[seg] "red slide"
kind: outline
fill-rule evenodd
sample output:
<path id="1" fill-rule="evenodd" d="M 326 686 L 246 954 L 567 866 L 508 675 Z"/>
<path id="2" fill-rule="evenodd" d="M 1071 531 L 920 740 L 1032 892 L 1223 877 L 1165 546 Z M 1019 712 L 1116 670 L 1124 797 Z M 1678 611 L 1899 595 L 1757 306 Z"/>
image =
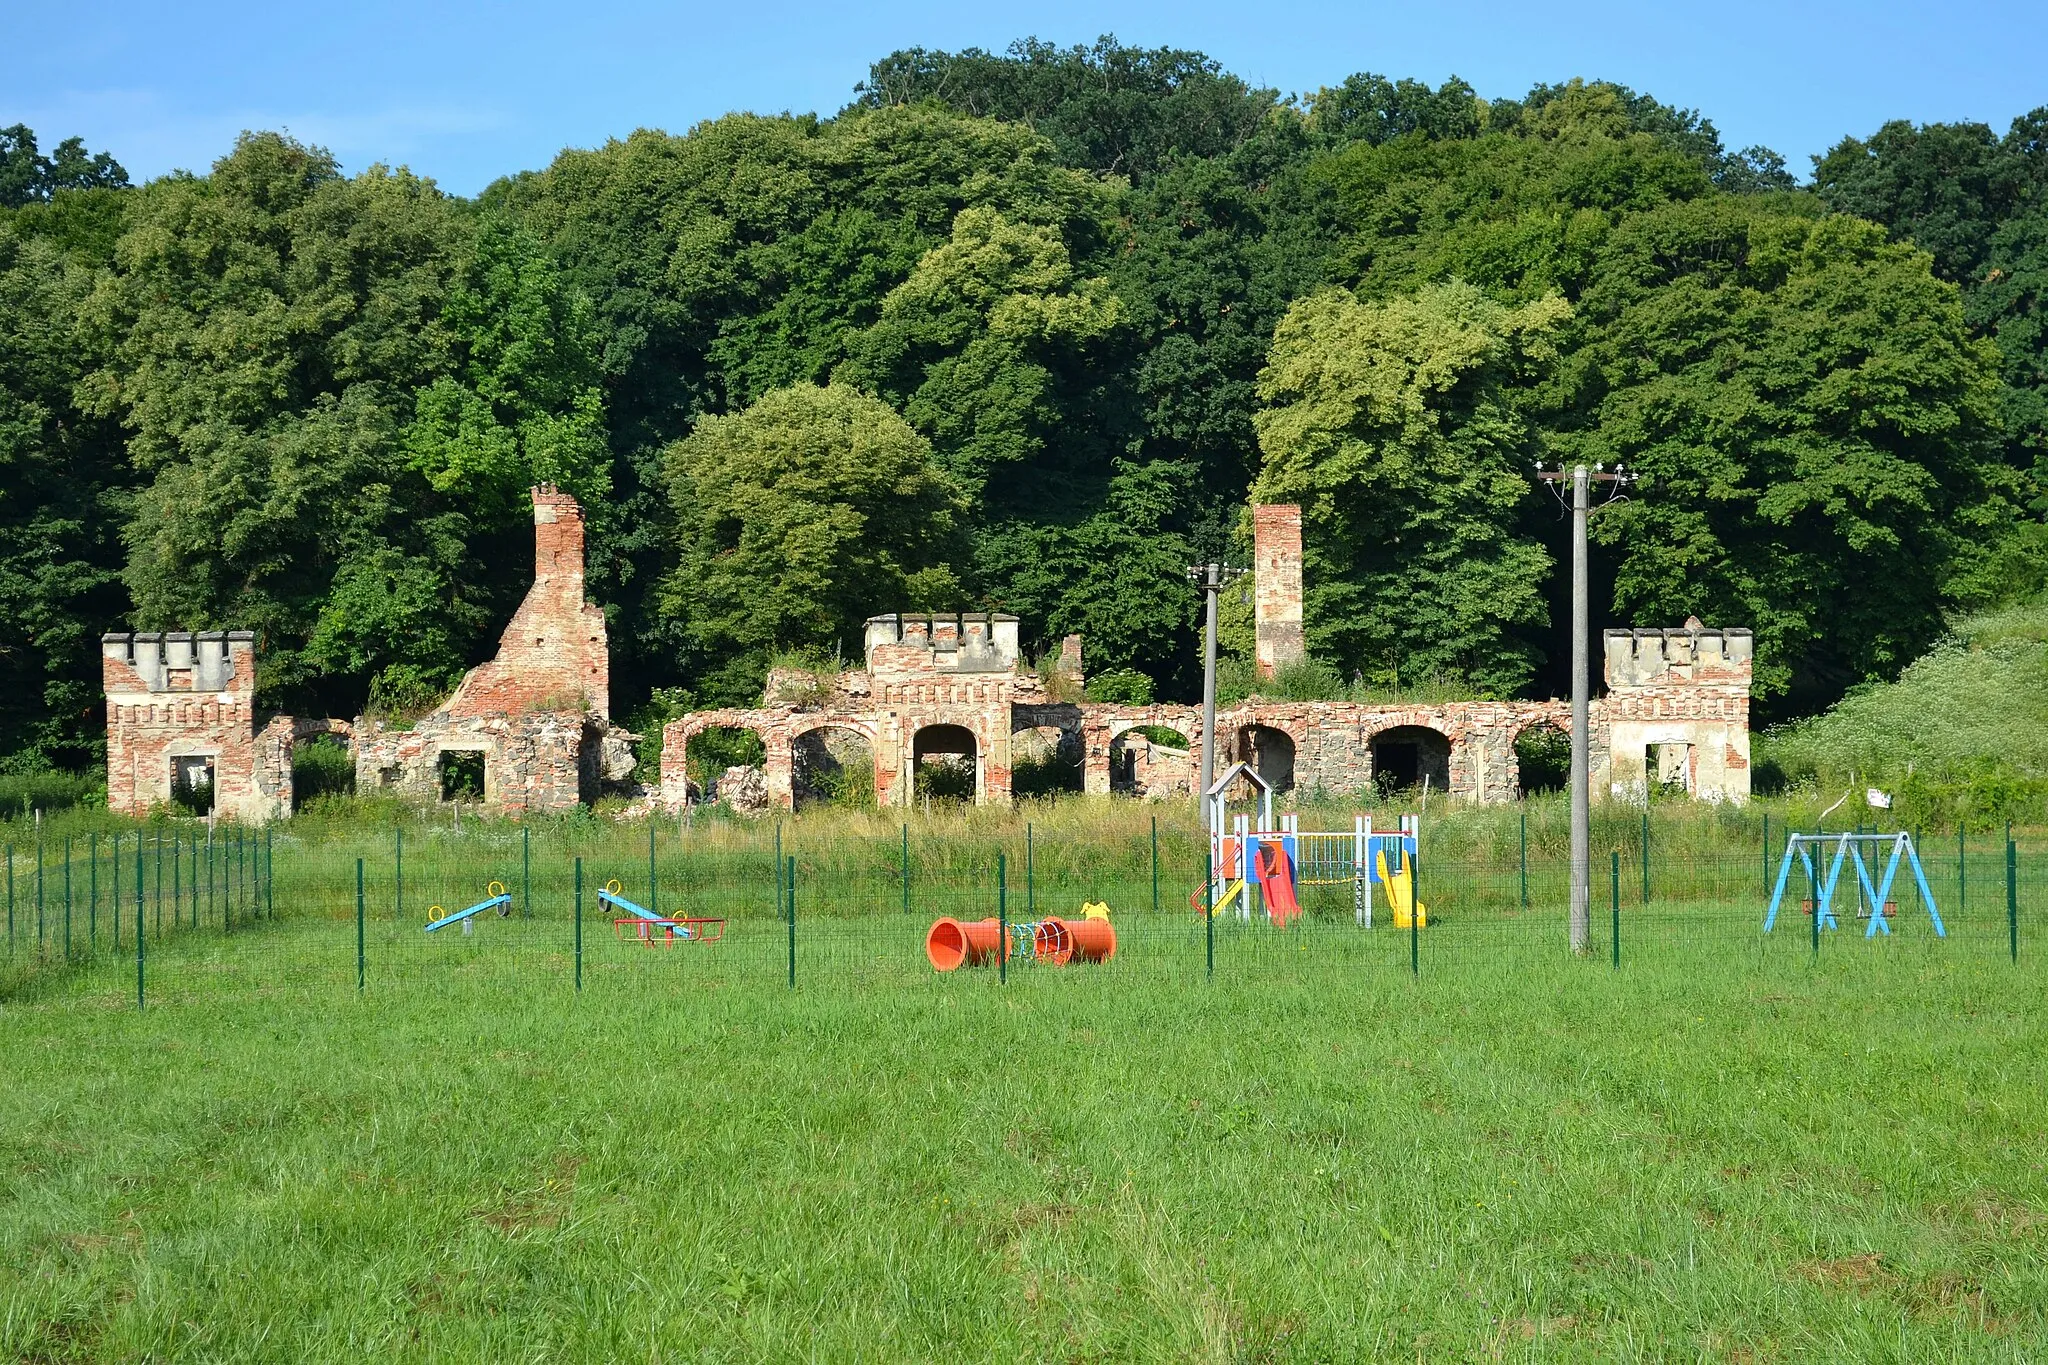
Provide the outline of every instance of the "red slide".
<path id="1" fill-rule="evenodd" d="M 1278 927 L 1284 927 L 1301 914 L 1294 888 L 1291 867 L 1284 848 L 1279 843 L 1261 840 L 1257 847 L 1256 870 L 1263 900 L 1271 922 Z"/>

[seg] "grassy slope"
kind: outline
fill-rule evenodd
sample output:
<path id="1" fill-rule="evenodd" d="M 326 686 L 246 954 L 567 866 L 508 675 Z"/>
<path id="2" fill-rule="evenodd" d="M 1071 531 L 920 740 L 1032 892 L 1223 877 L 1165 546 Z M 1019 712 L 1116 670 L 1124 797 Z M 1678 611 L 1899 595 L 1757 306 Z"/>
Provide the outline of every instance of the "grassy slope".
<path id="1" fill-rule="evenodd" d="M 1983 959 L 1839 952 L 1820 965 L 1553 967 L 1552 973 L 1173 980 L 1079 972 L 832 988 L 562 993 L 557 982 L 527 998 L 448 975 L 358 1002 L 347 991 L 217 1000 L 193 985 L 141 1016 L 118 1007 L 120 983 L 0 1010 L 0 1354 L 8 1357 L 938 1359 L 2038 1359 L 2048 1347 L 2048 1093 L 2038 1083 L 2048 1006 L 2040 974 Z M 288 953 L 284 929 L 243 936 L 221 951 Z"/>
<path id="2" fill-rule="evenodd" d="M 2026 777 L 2048 780 L 2048 604 L 1974 617 L 1960 624 L 1951 640 L 1910 666 L 1897 681 L 1860 690 L 1826 714 L 1773 733 L 1759 745 L 1760 756 L 1774 759 L 1788 775 L 1838 780 L 1853 772 L 1886 779 L 1902 775 L 1909 765 L 1936 775 L 1964 769 L 1983 760 L 1998 759 Z"/>

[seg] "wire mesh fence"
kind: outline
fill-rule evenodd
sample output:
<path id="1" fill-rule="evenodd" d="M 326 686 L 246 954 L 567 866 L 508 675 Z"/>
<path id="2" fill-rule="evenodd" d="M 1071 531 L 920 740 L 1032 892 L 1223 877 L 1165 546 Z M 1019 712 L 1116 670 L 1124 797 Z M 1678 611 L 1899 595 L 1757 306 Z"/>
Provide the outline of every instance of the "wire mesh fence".
<path id="1" fill-rule="evenodd" d="M 2047 958 L 2048 854 L 2002 838 L 1918 841 L 1919 877 L 1839 876 L 1827 886 L 1828 858 L 1797 863 L 1767 924 L 1789 832 L 1747 854 L 1664 856 L 1647 841 L 1595 857 L 1582 948 L 1572 950 L 1569 865 L 1548 850 L 1438 860 L 1425 842 L 1414 865 L 1415 915 L 1401 915 L 1369 871 L 1320 862 L 1296 889 L 1301 913 L 1282 924 L 1250 893 L 1212 912 L 1207 845 L 1195 828 L 1156 821 L 1142 837 L 1044 839 L 1028 823 L 987 839 L 934 834 L 907 823 L 884 837 L 805 837 L 803 826 L 730 826 L 711 838 L 659 823 L 604 828 L 587 821 L 561 826 L 402 827 L 309 838 L 284 829 L 160 825 L 5 846 L 6 938 L 0 1001 L 73 993 L 133 1007 L 175 1000 L 431 990 L 686 992 L 744 988 L 856 990 L 872 986 L 1058 979 L 1060 973 L 1176 982 L 1389 973 L 1518 979 L 1559 964 L 1720 972 L 1830 962 L 2001 962 L 2022 969 Z M 942 917 L 1009 946 L 955 972 L 935 971 L 926 940 Z M 1056 951 L 1093 907 L 1108 920 L 1113 953 Z"/>

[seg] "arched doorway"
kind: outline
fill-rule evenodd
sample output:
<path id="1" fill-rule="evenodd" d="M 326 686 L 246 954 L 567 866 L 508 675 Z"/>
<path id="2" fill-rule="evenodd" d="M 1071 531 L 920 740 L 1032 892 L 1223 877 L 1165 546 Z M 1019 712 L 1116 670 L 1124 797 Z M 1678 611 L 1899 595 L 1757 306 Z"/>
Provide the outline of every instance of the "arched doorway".
<path id="1" fill-rule="evenodd" d="M 1375 786 L 1383 796 L 1407 790 L 1449 791 L 1451 741 L 1440 732 L 1427 726 L 1395 726 L 1372 737 L 1370 748 Z"/>
<path id="2" fill-rule="evenodd" d="M 937 724 L 923 727 L 916 732 L 913 742 L 913 798 L 972 804 L 979 798 L 979 748 L 974 733 L 963 725 Z"/>
<path id="3" fill-rule="evenodd" d="M 1238 730 L 1237 757 L 1258 772 L 1276 794 L 1291 790 L 1294 786 L 1295 746 L 1292 737 L 1282 730 L 1265 725 L 1247 725 Z"/>
<path id="4" fill-rule="evenodd" d="M 1514 750 L 1517 761 L 1519 794 L 1525 797 L 1564 790 L 1569 780 L 1571 752 L 1570 736 L 1564 728 L 1552 721 L 1540 721 L 1525 728 L 1515 737 Z"/>
<path id="5" fill-rule="evenodd" d="M 1109 760 L 1112 793 L 1158 799 L 1190 795 L 1194 784 L 1195 759 L 1188 738 L 1176 730 L 1158 726 L 1139 726 L 1119 732 L 1110 743 Z"/>
<path id="6" fill-rule="evenodd" d="M 706 726 L 684 739 L 684 767 L 692 801 L 723 802 L 733 810 L 750 812 L 768 809 L 768 798 L 765 772 L 766 746 L 760 735 L 751 728 L 740 726 Z"/>
<path id="7" fill-rule="evenodd" d="M 873 808 L 875 801 L 873 746 L 868 737 L 859 730 L 846 726 L 824 725 L 801 733 L 792 742 L 792 794 L 796 808 L 817 804 L 828 804 L 860 809 Z"/>

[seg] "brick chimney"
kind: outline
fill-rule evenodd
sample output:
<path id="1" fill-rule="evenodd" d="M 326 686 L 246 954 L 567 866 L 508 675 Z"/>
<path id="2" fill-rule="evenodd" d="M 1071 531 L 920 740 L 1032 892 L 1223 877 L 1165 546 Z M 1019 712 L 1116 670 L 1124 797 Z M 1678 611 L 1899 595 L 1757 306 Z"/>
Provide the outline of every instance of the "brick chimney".
<path id="1" fill-rule="evenodd" d="M 1253 506 L 1255 557 L 1256 666 L 1260 678 L 1272 678 L 1278 668 L 1304 659 L 1301 508 L 1292 504 L 1266 504 Z"/>

